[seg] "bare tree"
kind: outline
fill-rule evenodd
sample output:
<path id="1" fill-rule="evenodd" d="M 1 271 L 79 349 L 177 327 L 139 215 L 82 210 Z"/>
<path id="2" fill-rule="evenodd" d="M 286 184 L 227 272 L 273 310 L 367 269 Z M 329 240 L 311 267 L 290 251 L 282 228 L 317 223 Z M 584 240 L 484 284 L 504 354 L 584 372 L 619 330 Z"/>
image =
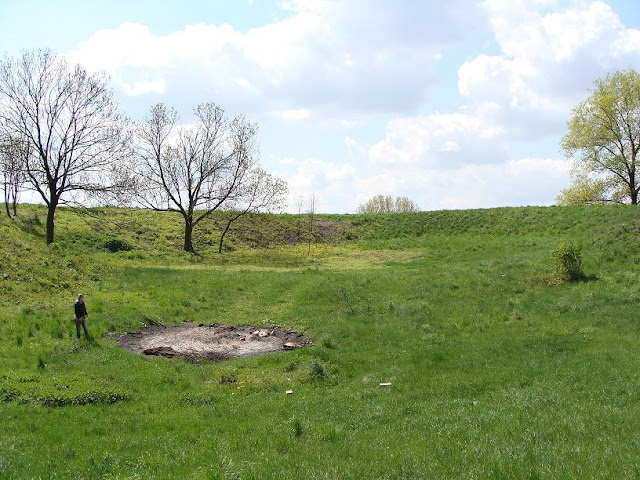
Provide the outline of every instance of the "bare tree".
<path id="1" fill-rule="evenodd" d="M 308 238 L 307 236 L 308 244 L 308 255 L 310 255 L 314 229 L 314 223 L 316 212 L 318 196 L 314 193 L 310 193 L 308 197 L 307 202 L 308 229 Z"/>
<path id="2" fill-rule="evenodd" d="M 370 199 L 366 202 L 358 207 L 357 212 L 360 213 L 391 213 L 414 212 L 418 212 L 420 207 L 407 197 L 401 196 L 395 198 L 378 194 Z"/>
<path id="3" fill-rule="evenodd" d="M 302 217 L 304 206 L 305 200 L 305 196 L 301 194 L 298 197 L 296 201 L 297 211 L 298 216 L 297 219 L 297 239 L 299 242 L 302 238 L 302 231 L 303 217 Z"/>
<path id="4" fill-rule="evenodd" d="M 26 180 L 25 171 L 25 165 L 30 153 L 30 146 L 27 142 L 17 139 L 9 138 L 0 143 L 0 172 L 2 175 L 5 208 L 7 216 L 11 219 L 11 211 L 13 211 L 13 215 L 17 217 L 17 205 L 20 193 Z"/>
<path id="5" fill-rule="evenodd" d="M 370 199 L 365 203 L 359 206 L 357 210 L 358 213 L 386 213 L 391 212 L 393 199 L 389 196 L 385 196 L 378 194 Z"/>
<path id="6" fill-rule="evenodd" d="M 92 194 L 108 191 L 119 186 L 109 184 L 110 174 L 116 170 L 119 161 L 127 155 L 127 130 L 125 120 L 119 113 L 111 91 L 108 86 L 109 79 L 103 74 L 88 74 L 79 64 L 71 68 L 64 58 L 58 56 L 49 50 L 38 50 L 24 53 L 18 58 L 7 57 L 0 62 L 0 126 L 5 136 L 23 139 L 29 145 L 30 151 L 25 167 L 26 180 L 34 190 L 38 192 L 47 206 L 46 242 L 53 243 L 55 227 L 54 220 L 56 209 L 66 193 L 81 192 Z"/>
<path id="7" fill-rule="evenodd" d="M 254 168 L 246 177 L 242 179 L 242 184 L 238 185 L 239 194 L 236 200 L 227 206 L 227 214 L 224 221 L 224 225 L 219 242 L 218 252 L 221 253 L 225 236 L 234 222 L 243 216 L 249 213 L 254 213 L 276 211 L 281 210 L 284 204 L 288 190 L 286 182 L 273 176 L 260 168 Z"/>
<path id="8" fill-rule="evenodd" d="M 420 211 L 418 205 L 407 197 L 405 196 L 398 196 L 395 200 L 394 210 L 392 211 L 399 213 L 412 212 L 416 212 Z"/>
<path id="9" fill-rule="evenodd" d="M 177 127 L 178 117 L 176 111 L 160 103 L 151 108 L 149 117 L 138 126 L 138 137 L 140 141 L 140 159 L 137 170 L 141 182 L 140 199 L 145 205 L 156 210 L 179 212 L 184 221 L 184 250 L 194 253 L 193 238 L 194 227 L 213 212 L 242 204 L 256 163 L 256 144 L 257 126 L 247 121 L 241 116 L 228 121 L 222 108 L 213 103 L 204 103 L 195 108 L 196 122 L 190 126 Z"/>

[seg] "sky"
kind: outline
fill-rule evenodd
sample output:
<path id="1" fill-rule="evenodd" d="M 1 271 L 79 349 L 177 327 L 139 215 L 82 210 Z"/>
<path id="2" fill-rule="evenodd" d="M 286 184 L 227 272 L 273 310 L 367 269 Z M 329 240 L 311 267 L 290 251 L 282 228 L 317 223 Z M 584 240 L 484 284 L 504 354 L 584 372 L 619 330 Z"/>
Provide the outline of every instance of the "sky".
<path id="1" fill-rule="evenodd" d="M 557 193 L 570 185 L 571 160 L 564 157 L 559 145 L 574 105 L 586 98 L 595 80 L 619 69 L 640 68 L 640 3 L 636 0 L 394 0 L 100 0 L 0 0 L 0 54 L 11 56 L 36 48 L 49 48 L 91 71 L 107 71 L 122 111 L 134 120 L 143 120 L 152 106 L 160 101 L 177 109 L 186 124 L 191 120 L 194 108 L 200 103 L 215 102 L 231 117 L 242 114 L 259 125 L 260 165 L 289 183 L 289 212 L 297 213 L 300 196 L 316 195 L 318 213 L 354 213 L 358 206 L 377 194 L 409 197 L 423 210 L 482 208 L 554 204 Z"/>

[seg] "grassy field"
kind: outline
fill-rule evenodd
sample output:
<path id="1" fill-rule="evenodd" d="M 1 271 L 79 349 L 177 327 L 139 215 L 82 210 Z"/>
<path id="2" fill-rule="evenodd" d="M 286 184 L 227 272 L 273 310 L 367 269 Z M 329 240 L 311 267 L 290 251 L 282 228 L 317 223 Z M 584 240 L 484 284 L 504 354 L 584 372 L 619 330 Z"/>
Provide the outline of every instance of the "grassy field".
<path id="1" fill-rule="evenodd" d="M 636 206 L 513 208 L 388 215 L 321 216 L 309 256 L 304 239 L 305 218 L 291 215 L 257 216 L 247 220 L 231 235 L 224 254 L 216 254 L 218 225 L 213 221 L 195 233 L 197 257 L 180 252 L 180 217 L 139 210 L 92 210 L 79 214 L 60 210 L 56 243 L 45 246 L 42 208 L 25 205 L 18 220 L 0 219 L 0 478 L 356 478 L 640 478 L 640 222 Z M 182 322 L 273 325 L 304 331 L 315 345 L 294 351 L 208 363 L 137 356 L 117 348 L 116 336 L 152 322 L 171 324 Z M 552 280 L 550 252 L 561 242 L 579 242 L 583 247 L 585 281 L 563 283 Z M 86 293 L 92 339 L 77 341 L 70 318 L 76 293 Z"/>

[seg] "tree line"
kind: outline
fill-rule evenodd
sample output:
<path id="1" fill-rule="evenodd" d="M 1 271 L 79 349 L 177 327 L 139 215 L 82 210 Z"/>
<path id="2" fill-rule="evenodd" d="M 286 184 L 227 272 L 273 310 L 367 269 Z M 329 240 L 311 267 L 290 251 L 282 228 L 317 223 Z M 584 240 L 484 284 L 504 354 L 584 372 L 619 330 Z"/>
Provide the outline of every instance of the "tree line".
<path id="1" fill-rule="evenodd" d="M 194 252 L 193 229 L 215 211 L 225 212 L 225 227 L 221 236 L 219 250 L 232 223 L 247 213 L 278 210 L 284 205 L 287 192 L 287 184 L 260 168 L 257 138 L 258 126 L 242 116 L 229 119 L 221 107 L 211 102 L 198 105 L 194 110 L 195 123 L 182 125 L 176 110 L 163 104 L 153 105 L 144 121 L 132 122 L 119 111 L 107 76 L 103 73 L 90 74 L 79 65 L 72 66 L 62 57 L 47 49 L 24 52 L 18 57 L 5 57 L 0 63 L 0 166 L 2 173 L 6 215 L 16 215 L 19 192 L 24 185 L 38 194 L 47 206 L 46 241 L 51 244 L 55 239 L 55 212 L 60 204 L 76 205 L 96 201 L 107 204 L 144 206 L 155 210 L 178 212 L 184 223 L 184 251 Z"/>

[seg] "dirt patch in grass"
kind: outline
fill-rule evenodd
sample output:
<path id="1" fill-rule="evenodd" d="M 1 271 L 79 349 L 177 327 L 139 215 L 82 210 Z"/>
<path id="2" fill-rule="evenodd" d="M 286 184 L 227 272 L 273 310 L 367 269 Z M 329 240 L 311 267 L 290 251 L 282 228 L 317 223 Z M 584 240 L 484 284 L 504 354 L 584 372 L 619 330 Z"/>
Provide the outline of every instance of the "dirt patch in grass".
<path id="1" fill-rule="evenodd" d="M 236 357 L 257 355 L 286 350 L 291 350 L 310 345 L 310 341 L 305 339 L 303 334 L 295 331 L 275 328 L 266 328 L 262 326 L 240 326 L 213 324 L 208 325 L 186 325 L 164 326 L 157 325 L 146 327 L 138 332 L 127 333 L 119 338 L 118 343 L 123 348 L 137 354 L 160 356 L 169 358 L 180 357 L 188 357 L 194 360 L 219 360 Z"/>

